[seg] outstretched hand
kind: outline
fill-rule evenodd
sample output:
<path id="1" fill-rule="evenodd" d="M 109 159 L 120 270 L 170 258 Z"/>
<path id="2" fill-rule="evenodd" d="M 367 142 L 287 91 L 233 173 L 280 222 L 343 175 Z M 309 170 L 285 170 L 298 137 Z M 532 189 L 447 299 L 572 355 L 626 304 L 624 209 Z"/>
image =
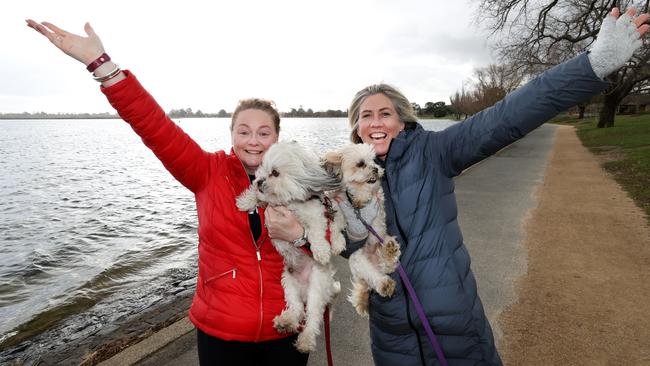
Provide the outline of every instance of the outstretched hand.
<path id="1" fill-rule="evenodd" d="M 620 16 L 620 12 L 618 8 L 614 8 L 610 14 L 603 21 L 600 30 L 588 56 L 595 74 L 601 78 L 603 78 L 621 67 L 631 58 L 633 54 L 642 44 L 641 37 L 645 35 L 650 28 L 646 23 L 650 17 L 650 15 L 645 13 L 635 17 L 636 13 L 636 8 L 630 8 L 624 15 Z"/>
<path id="2" fill-rule="evenodd" d="M 27 25 L 43 35 L 53 44 L 63 52 L 86 65 L 91 63 L 105 52 L 101 41 L 88 22 L 84 25 L 84 30 L 88 37 L 80 36 L 66 31 L 48 22 L 38 23 L 31 19 L 26 19 Z"/>
<path id="3" fill-rule="evenodd" d="M 631 8 L 627 10 L 625 15 L 627 18 L 625 21 L 629 22 L 631 20 L 637 31 L 641 37 L 647 33 L 650 28 L 649 24 L 645 24 L 650 18 L 650 14 L 644 13 L 635 18 L 634 17 L 636 14 L 636 8 Z M 615 20 L 620 16 L 620 12 L 619 8 L 613 8 L 610 14 Z"/>

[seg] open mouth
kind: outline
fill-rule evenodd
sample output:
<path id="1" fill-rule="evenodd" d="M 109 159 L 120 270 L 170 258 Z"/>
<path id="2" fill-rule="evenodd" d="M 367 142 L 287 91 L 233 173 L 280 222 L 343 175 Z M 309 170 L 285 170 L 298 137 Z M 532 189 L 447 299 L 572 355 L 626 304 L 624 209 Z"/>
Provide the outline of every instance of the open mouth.
<path id="1" fill-rule="evenodd" d="M 372 184 L 376 183 L 377 182 L 377 178 L 375 177 L 370 178 L 367 182 L 367 183 Z"/>
<path id="2" fill-rule="evenodd" d="M 387 133 L 381 132 L 374 132 L 376 133 L 372 133 L 368 136 L 373 140 L 382 140 L 387 138 Z"/>

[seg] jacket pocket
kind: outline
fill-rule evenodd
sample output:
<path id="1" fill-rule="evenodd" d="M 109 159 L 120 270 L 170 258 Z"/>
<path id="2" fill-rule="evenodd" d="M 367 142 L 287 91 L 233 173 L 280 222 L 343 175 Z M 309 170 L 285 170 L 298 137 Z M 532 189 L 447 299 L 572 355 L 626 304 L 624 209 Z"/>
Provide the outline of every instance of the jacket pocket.
<path id="1" fill-rule="evenodd" d="M 209 277 L 203 280 L 203 285 L 206 286 L 210 285 L 210 283 L 219 280 L 219 279 L 231 277 L 233 281 L 234 279 L 235 281 L 237 273 L 237 269 L 238 268 L 234 267 L 230 269 L 221 273 L 216 274 Z"/>

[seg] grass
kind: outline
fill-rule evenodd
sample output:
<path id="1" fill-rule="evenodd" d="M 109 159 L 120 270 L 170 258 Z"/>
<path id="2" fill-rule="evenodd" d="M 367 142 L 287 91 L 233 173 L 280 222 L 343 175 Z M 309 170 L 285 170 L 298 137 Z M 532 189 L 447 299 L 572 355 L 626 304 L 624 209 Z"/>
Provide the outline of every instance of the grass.
<path id="1" fill-rule="evenodd" d="M 578 135 L 584 146 L 597 155 L 605 157 L 602 167 L 612 174 L 616 180 L 632 198 L 645 212 L 650 223 L 650 114 L 640 114 L 638 115 L 621 115 L 616 117 L 614 127 L 608 128 L 597 128 L 595 116 L 581 120 L 565 116 L 556 118 L 550 122 L 576 126 Z"/>

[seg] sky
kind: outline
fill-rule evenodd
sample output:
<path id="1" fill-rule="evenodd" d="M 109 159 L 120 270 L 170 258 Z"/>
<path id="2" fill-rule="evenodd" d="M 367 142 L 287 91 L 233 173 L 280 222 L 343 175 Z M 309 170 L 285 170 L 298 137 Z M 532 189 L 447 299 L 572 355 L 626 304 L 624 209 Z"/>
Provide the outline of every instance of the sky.
<path id="1" fill-rule="evenodd" d="M 301 107 L 317 111 L 331 109 L 345 110 L 356 92 L 366 86 L 382 82 L 396 86 L 413 102 L 423 105 L 427 102 L 445 101 L 469 79 L 474 69 L 494 62 L 488 47 L 487 32 L 477 25 L 476 3 L 466 0 L 450 1 L 428 0 L 331 0 L 327 1 L 291 0 L 205 1 L 193 0 L 123 1 L 82 1 L 22 0 L 5 3 L 0 14 L 0 112 L 95 113 L 114 112 L 82 64 L 59 51 L 45 38 L 25 25 L 25 18 L 50 22 L 72 33 L 84 34 L 83 24 L 90 22 L 111 58 L 123 68 L 131 70 L 165 110 L 188 108 L 205 112 L 232 111 L 241 98 L 256 97 L 274 100 L 280 112 Z"/>

